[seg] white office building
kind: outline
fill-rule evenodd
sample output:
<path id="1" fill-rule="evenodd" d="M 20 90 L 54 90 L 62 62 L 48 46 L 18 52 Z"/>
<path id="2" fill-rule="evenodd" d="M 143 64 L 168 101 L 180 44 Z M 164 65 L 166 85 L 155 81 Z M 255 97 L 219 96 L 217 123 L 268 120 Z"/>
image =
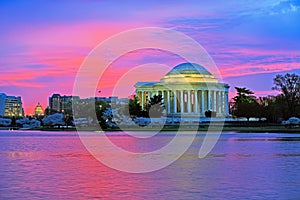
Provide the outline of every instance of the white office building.
<path id="1" fill-rule="evenodd" d="M 8 96 L 4 93 L 0 93 L 0 116 L 9 117 L 13 117 L 13 116 L 17 117 L 21 117 L 25 114 L 24 113 L 22 105 L 22 101 L 20 96 Z"/>

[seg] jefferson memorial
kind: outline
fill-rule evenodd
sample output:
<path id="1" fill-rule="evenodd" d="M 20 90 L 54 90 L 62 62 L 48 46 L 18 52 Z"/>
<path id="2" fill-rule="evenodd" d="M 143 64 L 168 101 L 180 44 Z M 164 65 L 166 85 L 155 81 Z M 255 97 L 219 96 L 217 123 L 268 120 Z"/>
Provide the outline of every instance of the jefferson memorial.
<path id="1" fill-rule="evenodd" d="M 170 71 L 158 82 L 138 82 L 135 84 L 136 94 L 143 109 L 153 95 L 162 95 L 167 116 L 184 117 L 205 117 L 205 111 L 211 111 L 216 113 L 216 117 L 225 117 L 229 115 L 228 92 L 229 84 L 221 83 L 204 67 L 195 63 L 183 63 L 176 66 Z"/>

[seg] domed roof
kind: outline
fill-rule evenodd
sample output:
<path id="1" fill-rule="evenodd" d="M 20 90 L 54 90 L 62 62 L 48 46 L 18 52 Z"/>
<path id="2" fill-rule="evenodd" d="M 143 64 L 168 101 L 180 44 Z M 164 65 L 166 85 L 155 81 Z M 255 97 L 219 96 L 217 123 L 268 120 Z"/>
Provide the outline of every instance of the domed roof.
<path id="1" fill-rule="evenodd" d="M 188 63 L 182 63 L 176 66 L 169 72 L 166 75 L 186 74 L 196 74 L 209 75 L 213 75 L 204 67 L 200 65 L 195 63 L 191 63 L 187 62 Z"/>

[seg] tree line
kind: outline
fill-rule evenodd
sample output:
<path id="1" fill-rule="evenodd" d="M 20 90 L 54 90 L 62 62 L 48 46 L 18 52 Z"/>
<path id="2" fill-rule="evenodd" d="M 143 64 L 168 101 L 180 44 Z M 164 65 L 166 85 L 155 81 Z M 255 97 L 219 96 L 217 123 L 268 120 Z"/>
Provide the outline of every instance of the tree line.
<path id="1" fill-rule="evenodd" d="M 266 118 L 267 122 L 277 123 L 281 121 L 290 117 L 300 117 L 300 77 L 295 74 L 290 74 L 288 73 L 284 75 L 278 75 L 273 79 L 274 85 L 272 89 L 280 92 L 277 96 L 258 97 L 254 96 L 254 92 L 244 87 L 235 87 L 237 94 L 233 99 L 233 102 L 230 109 L 231 113 L 234 117 L 244 117 L 248 119 L 252 117 L 261 118 Z"/>

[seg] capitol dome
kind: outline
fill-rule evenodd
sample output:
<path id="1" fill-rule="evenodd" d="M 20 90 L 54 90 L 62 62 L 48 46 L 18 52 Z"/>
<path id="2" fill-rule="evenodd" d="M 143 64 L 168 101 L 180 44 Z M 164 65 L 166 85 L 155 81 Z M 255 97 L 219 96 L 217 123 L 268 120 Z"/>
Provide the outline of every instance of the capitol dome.
<path id="1" fill-rule="evenodd" d="M 38 104 L 35 108 L 35 115 L 38 116 L 43 116 L 44 114 L 43 108 L 42 107 L 40 103 L 38 101 Z"/>

